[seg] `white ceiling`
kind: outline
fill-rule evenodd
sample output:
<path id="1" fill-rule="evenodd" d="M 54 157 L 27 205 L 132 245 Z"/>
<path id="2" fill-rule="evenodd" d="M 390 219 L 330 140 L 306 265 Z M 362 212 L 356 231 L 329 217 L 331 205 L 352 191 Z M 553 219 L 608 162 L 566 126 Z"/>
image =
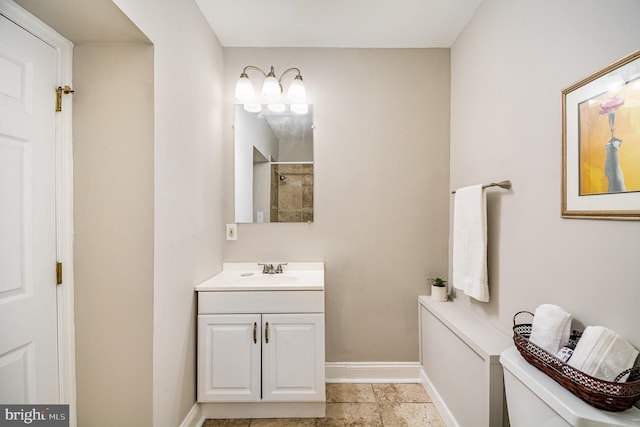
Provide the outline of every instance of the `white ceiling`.
<path id="1" fill-rule="evenodd" d="M 234 47 L 310 47 L 417 48 L 450 47 L 475 12 L 482 0 L 195 0 L 198 4 L 223 46 Z"/>
<path id="2" fill-rule="evenodd" d="M 348 47 L 415 48 L 450 47 L 475 12 L 482 0 L 195 0 L 224 47 Z M 15 0 L 22 6 L 51 25 L 56 30 L 75 43 L 90 42 L 149 42 L 146 38 L 110 0 Z"/>

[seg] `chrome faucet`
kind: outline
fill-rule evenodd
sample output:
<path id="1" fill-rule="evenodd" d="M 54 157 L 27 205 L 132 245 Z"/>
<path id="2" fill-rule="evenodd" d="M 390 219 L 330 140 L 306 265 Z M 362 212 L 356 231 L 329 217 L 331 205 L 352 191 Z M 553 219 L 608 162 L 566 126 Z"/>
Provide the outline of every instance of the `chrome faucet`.
<path id="1" fill-rule="evenodd" d="M 273 264 L 259 263 L 257 264 L 263 266 L 262 274 L 278 274 L 283 273 L 282 265 L 286 265 L 289 263 L 286 263 L 278 264 L 277 267 L 274 267 Z"/>
<path id="2" fill-rule="evenodd" d="M 274 268 L 273 264 L 268 264 L 258 263 L 258 265 L 262 265 L 263 267 L 262 273 L 265 274 L 275 274 L 276 272 Z"/>

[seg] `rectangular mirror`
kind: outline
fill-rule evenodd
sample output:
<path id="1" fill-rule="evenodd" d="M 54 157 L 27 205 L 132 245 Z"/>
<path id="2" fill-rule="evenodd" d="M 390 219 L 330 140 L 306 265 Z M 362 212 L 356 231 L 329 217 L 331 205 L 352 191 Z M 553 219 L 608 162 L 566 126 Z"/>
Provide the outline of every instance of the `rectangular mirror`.
<path id="1" fill-rule="evenodd" d="M 290 222 L 312 222 L 314 201 L 313 126 L 312 106 L 284 105 L 284 111 L 275 112 L 266 105 L 240 105 L 234 105 L 234 166 L 235 188 L 235 223 Z"/>

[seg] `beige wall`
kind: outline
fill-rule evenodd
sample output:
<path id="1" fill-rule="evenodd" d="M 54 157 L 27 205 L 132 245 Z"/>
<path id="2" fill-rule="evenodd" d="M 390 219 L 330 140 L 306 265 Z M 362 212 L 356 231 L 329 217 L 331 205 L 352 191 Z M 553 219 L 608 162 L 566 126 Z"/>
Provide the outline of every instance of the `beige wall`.
<path id="1" fill-rule="evenodd" d="M 122 0 L 58 0 L 46 3 L 22 0 L 37 16 L 76 43 L 74 139 L 76 310 L 79 426 L 179 426 L 195 403 L 195 302 L 193 286 L 221 270 L 223 229 L 222 208 L 222 48 L 194 2 Z M 131 56 L 139 46 L 128 44 L 148 39 L 155 44 Z M 115 2 L 129 18 L 113 8 Z M 133 27 L 130 18 L 145 34 Z M 92 42 L 117 44 L 88 45 Z"/>
<path id="2" fill-rule="evenodd" d="M 640 222 L 560 219 L 561 161 L 561 90 L 638 49 L 640 3 L 633 0 L 610 2 L 587 0 L 526 2 L 502 0 L 485 0 L 452 49 L 451 142 L 451 187 L 511 178 L 513 192 L 491 191 L 489 195 L 489 262 L 492 303 L 473 303 L 463 296 L 456 302 L 476 312 L 506 331 L 510 331 L 512 315 L 519 310 L 534 310 L 539 304 L 547 302 L 561 305 L 574 314 L 579 323 L 604 325 L 616 330 L 640 348 L 639 318 L 637 303 L 640 299 L 638 250 L 640 239 Z"/>
<path id="3" fill-rule="evenodd" d="M 153 294 L 153 51 L 152 45 L 90 44 L 74 46 L 74 129 L 74 218 L 76 355 L 78 426 L 116 425 L 152 426 Z"/>
<path id="4" fill-rule="evenodd" d="M 115 2 L 154 44 L 155 121 L 154 258 L 153 370 L 153 426 L 158 427 L 179 425 L 195 403 L 196 315 L 194 286 L 220 271 L 222 259 L 222 242 L 224 234 L 222 215 L 222 96 L 223 68 L 222 47 L 195 3 L 191 1 L 173 0 L 158 2 L 154 0 L 116 0 Z"/>
<path id="5" fill-rule="evenodd" d="M 238 241 L 227 241 L 224 245 L 224 261 L 324 261 L 326 265 L 326 352 L 328 362 L 361 361 L 418 361 L 417 296 L 426 293 L 426 277 L 447 272 L 447 257 L 449 185 L 449 51 L 445 49 L 271 49 L 225 48 L 225 86 L 224 221 L 233 223 L 233 157 L 232 110 L 234 85 L 244 65 L 256 65 L 266 69 L 272 64 L 279 73 L 290 67 L 300 67 L 306 84 L 310 103 L 314 104 L 315 213 L 313 224 L 239 224 Z"/>
<path id="6" fill-rule="evenodd" d="M 219 271 L 224 252 L 224 261 L 319 260 L 326 261 L 327 361 L 417 361 L 417 295 L 426 293 L 426 276 L 446 275 L 450 188 L 507 178 L 513 180 L 513 192 L 490 191 L 490 260 L 492 303 L 480 304 L 459 296 L 456 301 L 508 332 L 513 313 L 548 301 L 563 305 L 583 323 L 609 325 L 640 347 L 635 302 L 640 298 L 638 251 L 640 228 L 636 222 L 560 219 L 560 90 L 638 48 L 640 4 L 632 0 L 618 1 L 615 8 L 598 0 L 535 3 L 486 0 L 451 50 L 451 74 L 448 50 L 266 49 L 226 48 L 224 52 L 194 4 L 177 1 L 116 1 L 155 44 L 154 58 L 148 45 L 76 45 L 74 112 L 76 313 L 79 424 L 100 425 L 96 415 L 112 404 L 133 425 L 177 426 L 195 402 L 195 314 L 193 285 Z M 238 241 L 223 241 L 223 224 L 233 222 L 232 90 L 242 68 L 250 64 L 281 71 L 290 66 L 301 67 L 315 111 L 315 222 L 311 224 L 240 224 Z M 616 31 L 597 31 L 613 21 Z M 451 77 L 451 127 L 448 121 Z M 116 81 L 128 89 L 117 90 Z"/>

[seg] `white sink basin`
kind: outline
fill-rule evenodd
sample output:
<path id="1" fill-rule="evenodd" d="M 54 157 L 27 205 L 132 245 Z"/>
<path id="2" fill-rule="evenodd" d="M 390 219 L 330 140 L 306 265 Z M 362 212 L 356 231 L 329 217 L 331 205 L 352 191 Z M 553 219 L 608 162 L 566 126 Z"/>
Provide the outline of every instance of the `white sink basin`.
<path id="1" fill-rule="evenodd" d="M 257 274 L 239 277 L 237 281 L 242 283 L 261 284 L 269 285 L 278 284 L 287 284 L 299 281 L 299 278 L 294 276 L 283 274 Z"/>
<path id="2" fill-rule="evenodd" d="M 196 291 L 251 291 L 258 290 L 262 291 L 283 290 L 324 290 L 324 262 L 316 263 L 289 263 L 283 267 L 284 272 L 276 274 L 262 274 L 262 267 L 255 263 L 223 263 L 223 271 L 196 286 Z M 273 263 L 276 267 L 279 263 Z"/>

